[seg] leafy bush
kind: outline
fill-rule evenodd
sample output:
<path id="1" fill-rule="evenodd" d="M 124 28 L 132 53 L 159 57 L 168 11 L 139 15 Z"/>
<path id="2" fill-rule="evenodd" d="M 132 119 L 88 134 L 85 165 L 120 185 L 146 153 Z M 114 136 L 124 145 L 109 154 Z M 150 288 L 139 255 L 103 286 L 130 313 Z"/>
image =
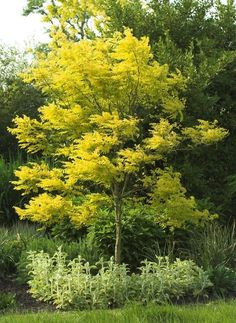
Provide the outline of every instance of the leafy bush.
<path id="1" fill-rule="evenodd" d="M 145 257 L 146 251 L 147 248 L 154 245 L 158 240 L 161 246 L 165 243 L 164 241 L 167 236 L 157 223 L 154 222 L 152 217 L 144 207 L 138 206 L 132 208 L 128 207 L 125 208 L 122 220 L 122 254 L 123 256 L 122 261 L 130 265 L 131 269 L 135 269 Z M 114 213 L 109 210 L 103 210 L 99 216 L 88 229 L 89 233 L 93 238 L 99 247 L 109 258 L 114 254 L 115 242 L 115 223 L 114 219 L 115 217 Z"/>
<path id="2" fill-rule="evenodd" d="M 142 267 L 140 268 L 141 272 L 137 280 L 140 300 L 144 303 L 155 302 L 165 302 L 174 299 L 178 299 L 182 296 L 190 295 L 195 296 L 201 295 L 207 287 L 211 286 L 207 273 L 200 268 L 191 260 L 186 260 L 182 261 L 179 259 L 172 263 L 170 262 L 168 257 L 157 257 L 156 262 L 144 261 Z"/>
<path id="3" fill-rule="evenodd" d="M 87 231 L 87 229 L 86 227 L 82 227 L 79 229 L 75 228 L 75 227 L 67 217 L 64 217 L 64 218 L 59 221 L 61 222 L 56 223 L 49 228 L 50 232 L 50 235 L 55 238 L 58 239 L 69 242 L 69 241 L 73 241 L 72 242 L 81 240 L 85 235 Z"/>
<path id="4" fill-rule="evenodd" d="M 4 311 L 15 306 L 16 304 L 15 294 L 11 293 L 6 293 L 0 292 L 0 312 L 3 311 Z"/>
<path id="5" fill-rule="evenodd" d="M 171 299 L 177 299 L 182 296 L 187 295 L 191 295 L 195 296 L 203 293 L 205 288 L 210 286 L 211 284 L 206 273 L 191 261 L 185 261 L 177 260 L 173 263 L 170 263 L 168 257 L 164 258 L 158 258 L 156 263 L 145 261 L 140 269 L 141 274 L 135 274 L 129 275 L 128 267 L 124 264 L 120 265 L 115 264 L 112 258 L 106 263 L 102 259 L 96 264 L 97 272 L 94 276 L 91 271 L 95 268 L 87 262 L 85 263 L 80 256 L 73 260 L 68 262 L 66 258 L 66 254 L 59 248 L 57 252 L 52 256 L 42 251 L 40 253 L 30 252 L 28 257 L 29 263 L 27 266 L 29 270 L 30 278 L 29 282 L 31 294 L 36 298 L 42 300 L 52 302 L 59 308 L 66 308 L 71 307 L 83 309 L 86 308 L 104 308 L 124 305 L 126 303 L 134 301 L 145 303 L 151 302 L 160 303 L 166 302 Z"/>
<path id="6" fill-rule="evenodd" d="M 99 259 L 101 255 L 97 247 L 92 240 L 86 239 L 82 240 L 79 242 L 73 242 L 67 243 L 64 241 L 57 239 L 51 239 L 47 237 L 37 237 L 28 242 L 26 248 L 22 252 L 17 267 L 18 275 L 17 280 L 21 283 L 27 282 L 29 278 L 27 269 L 28 261 L 27 257 L 29 251 L 39 252 L 42 251 L 52 256 L 57 251 L 58 247 L 61 247 L 61 250 L 67 254 L 67 259 L 68 261 L 72 260 L 80 255 L 84 259 L 88 260 L 91 264 L 95 264 Z"/>
<path id="7" fill-rule="evenodd" d="M 6 274 L 7 275 L 12 274 L 15 272 L 16 268 L 16 263 L 19 261 L 20 255 L 24 247 L 23 242 L 19 239 L 9 240 L 7 236 L 3 236 L 5 237 L 1 237 L 0 246 L 0 277 L 4 278 Z"/>

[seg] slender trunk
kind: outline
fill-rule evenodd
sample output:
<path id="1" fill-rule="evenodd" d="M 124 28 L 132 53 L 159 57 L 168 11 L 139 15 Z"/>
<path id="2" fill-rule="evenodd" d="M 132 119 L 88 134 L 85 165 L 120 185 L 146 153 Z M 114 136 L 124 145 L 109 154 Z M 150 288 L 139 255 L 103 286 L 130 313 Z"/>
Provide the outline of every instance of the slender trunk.
<path id="1" fill-rule="evenodd" d="M 121 262 L 121 237 L 122 227 L 121 218 L 122 214 L 121 209 L 121 199 L 119 195 L 120 194 L 115 194 L 115 202 L 114 200 L 115 208 L 115 216 L 116 232 L 115 251 L 115 262 L 116 264 L 120 264 Z M 116 193 L 118 193 L 117 191 Z"/>

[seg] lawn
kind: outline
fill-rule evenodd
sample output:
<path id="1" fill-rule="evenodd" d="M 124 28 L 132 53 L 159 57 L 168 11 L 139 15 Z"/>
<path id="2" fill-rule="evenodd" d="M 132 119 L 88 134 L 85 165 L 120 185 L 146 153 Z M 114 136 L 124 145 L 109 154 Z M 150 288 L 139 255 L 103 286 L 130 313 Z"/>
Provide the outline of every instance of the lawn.
<path id="1" fill-rule="evenodd" d="M 232 323 L 236 322 L 236 301 L 222 302 L 214 302 L 206 304 L 190 305 L 184 306 L 180 305 L 170 306 L 159 306 L 151 305 L 146 307 L 138 306 L 129 306 L 123 309 L 115 310 L 100 310 L 92 311 L 70 312 L 48 312 L 21 314 L 5 314 L 0 319 L 0 323 L 24 323 L 28 322 L 32 323 L 36 322 L 41 323 L 48 323 L 52 322 L 63 323 L 70 323 L 74 322 L 83 323 L 147 323 L 165 322 L 198 323 Z"/>

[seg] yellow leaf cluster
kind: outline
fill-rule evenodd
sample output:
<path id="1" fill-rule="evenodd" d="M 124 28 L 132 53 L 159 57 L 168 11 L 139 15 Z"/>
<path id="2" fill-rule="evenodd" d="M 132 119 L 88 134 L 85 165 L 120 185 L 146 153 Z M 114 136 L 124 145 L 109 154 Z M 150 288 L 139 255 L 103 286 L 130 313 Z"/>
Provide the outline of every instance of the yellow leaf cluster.
<path id="1" fill-rule="evenodd" d="M 123 140 L 128 139 L 133 139 L 137 136 L 139 132 L 138 125 L 139 120 L 138 119 L 134 117 L 124 118 L 120 118 L 120 117 L 117 111 L 112 112 L 114 113 L 104 112 L 100 115 L 92 115 L 90 118 L 91 124 L 96 126 L 105 133 L 107 134 L 111 134 L 116 137 Z"/>
<path id="2" fill-rule="evenodd" d="M 225 138 L 228 134 L 228 132 L 225 128 L 218 127 L 217 123 L 219 122 L 215 121 L 211 123 L 205 120 L 199 120 L 198 119 L 199 125 L 196 126 L 191 128 L 185 128 L 182 132 L 184 136 L 191 139 L 192 142 L 197 145 L 200 144 L 210 145 L 218 142 Z"/>
<path id="3" fill-rule="evenodd" d="M 122 149 L 118 152 L 118 156 L 117 161 L 119 170 L 120 170 L 125 173 L 134 173 L 138 171 L 141 165 L 146 163 L 146 164 L 150 163 L 153 159 L 152 160 L 152 156 L 146 154 L 144 150 L 139 146 L 132 149 L 130 148 Z"/>
<path id="4" fill-rule="evenodd" d="M 8 130 L 12 133 L 11 134 L 15 135 L 18 141 L 21 148 L 25 148 L 30 153 L 34 153 L 42 150 L 46 151 L 48 147 L 47 142 L 47 136 L 45 132 L 43 131 L 43 127 L 42 123 L 41 123 L 35 119 L 31 119 L 26 116 L 22 116 L 24 117 L 17 117 L 14 119 L 14 123 L 18 126 L 16 127 Z"/>
<path id="5" fill-rule="evenodd" d="M 111 200 L 107 195 L 98 193 L 91 193 L 84 196 L 84 202 L 80 205 L 76 207 L 76 212 L 72 213 L 71 216 L 71 220 L 77 228 L 87 224 L 92 221 L 93 221 L 94 218 L 98 216 L 100 209 L 103 207 L 111 206 Z"/>
<path id="6" fill-rule="evenodd" d="M 181 138 L 181 136 L 176 133 L 175 130 L 176 125 L 174 124 L 170 124 L 168 120 L 164 119 L 161 119 L 159 123 L 153 125 L 151 131 L 150 129 L 151 136 L 145 140 L 146 146 L 148 149 L 153 150 L 160 154 L 166 153 L 176 148 L 180 142 Z"/>
<path id="7" fill-rule="evenodd" d="M 71 202 L 71 201 L 59 195 L 51 195 L 47 193 L 44 193 L 34 197 L 30 200 L 29 204 L 25 205 L 24 209 L 17 207 L 15 208 L 21 220 L 22 219 L 30 219 L 31 221 L 44 223 L 49 224 L 55 223 L 59 221 L 65 217 L 70 217 L 70 215 L 74 213 L 74 207 Z"/>
<path id="8" fill-rule="evenodd" d="M 112 182 L 116 179 L 118 180 L 120 175 L 117 169 L 113 164 L 108 157 L 104 156 L 100 156 L 97 152 L 90 153 L 86 152 L 81 152 L 80 157 L 74 158 L 72 162 L 64 162 L 65 171 L 68 181 L 72 182 L 83 181 L 91 181 L 98 184 L 102 184 L 104 186 L 109 188 Z"/>
<path id="9" fill-rule="evenodd" d="M 54 42 L 58 45 L 58 42 L 63 39 L 71 39 L 75 40 L 88 36 L 93 33 L 93 29 L 95 29 L 95 26 L 105 22 L 107 18 L 102 8 L 102 1 L 96 0 L 59 0 L 55 1 L 51 0 L 44 5 L 44 12 L 43 21 L 51 23 L 51 36 Z"/>
<path id="10" fill-rule="evenodd" d="M 12 183 L 15 184 L 15 189 L 23 191 L 22 195 L 26 195 L 30 193 L 38 193 L 40 188 L 49 192 L 53 191 L 57 191 L 66 192 L 66 186 L 62 179 L 63 177 L 63 170 L 58 168 L 50 169 L 48 165 L 44 163 L 36 164 L 38 163 L 31 163 L 27 166 L 21 166 L 17 171 L 16 169 L 15 174 L 18 179 L 17 181 L 13 181 Z"/>
<path id="11" fill-rule="evenodd" d="M 181 177 L 180 173 L 174 172 L 172 168 L 167 168 L 164 170 L 158 172 L 158 176 L 154 185 L 152 193 L 150 194 L 151 198 L 151 205 L 156 209 L 157 215 L 157 221 L 161 223 L 164 226 L 169 226 L 173 228 L 180 227 L 189 222 L 197 224 L 202 221 L 212 219 L 216 217 L 216 215 L 212 215 L 206 210 L 200 211 L 198 208 L 197 203 L 193 196 L 187 197 L 186 194 L 186 189 L 182 186 L 181 181 Z"/>
<path id="12" fill-rule="evenodd" d="M 66 41 L 58 48 L 49 52 L 45 58 L 40 59 L 38 64 L 31 71 L 31 80 L 34 80 L 38 86 L 48 93 L 56 93 L 58 102 L 64 103 L 70 105 L 77 103 L 84 107 L 88 107 L 97 113 L 117 111 L 123 113 L 134 114 L 136 105 L 142 104 L 147 109 L 154 105 L 159 104 L 163 107 L 163 111 L 175 116 L 174 105 L 178 111 L 182 111 L 183 107 L 178 100 L 178 91 L 184 88 L 186 82 L 180 73 L 170 74 L 167 65 L 159 65 L 153 58 L 147 36 L 139 40 L 133 36 L 131 30 L 126 30 L 124 34 L 116 34 L 113 38 L 89 40 L 82 40 L 78 43 Z M 174 94 L 175 104 L 171 103 Z M 25 80 L 29 80 L 28 74 Z"/>

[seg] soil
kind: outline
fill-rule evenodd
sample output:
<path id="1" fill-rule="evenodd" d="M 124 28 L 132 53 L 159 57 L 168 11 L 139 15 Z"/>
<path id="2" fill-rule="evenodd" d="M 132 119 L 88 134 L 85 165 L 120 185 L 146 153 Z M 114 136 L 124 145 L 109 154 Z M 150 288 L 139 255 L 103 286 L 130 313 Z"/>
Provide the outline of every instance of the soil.
<path id="1" fill-rule="evenodd" d="M 35 312 L 43 310 L 47 311 L 56 310 L 54 309 L 56 308 L 51 305 L 38 301 L 31 297 L 31 296 L 28 290 L 28 286 L 20 284 L 14 281 L 14 279 L 8 279 L 4 280 L 0 280 L 0 293 L 11 293 L 15 295 L 16 305 L 16 310 L 21 312 L 25 312 L 30 311 L 30 312 L 35 311 Z"/>

